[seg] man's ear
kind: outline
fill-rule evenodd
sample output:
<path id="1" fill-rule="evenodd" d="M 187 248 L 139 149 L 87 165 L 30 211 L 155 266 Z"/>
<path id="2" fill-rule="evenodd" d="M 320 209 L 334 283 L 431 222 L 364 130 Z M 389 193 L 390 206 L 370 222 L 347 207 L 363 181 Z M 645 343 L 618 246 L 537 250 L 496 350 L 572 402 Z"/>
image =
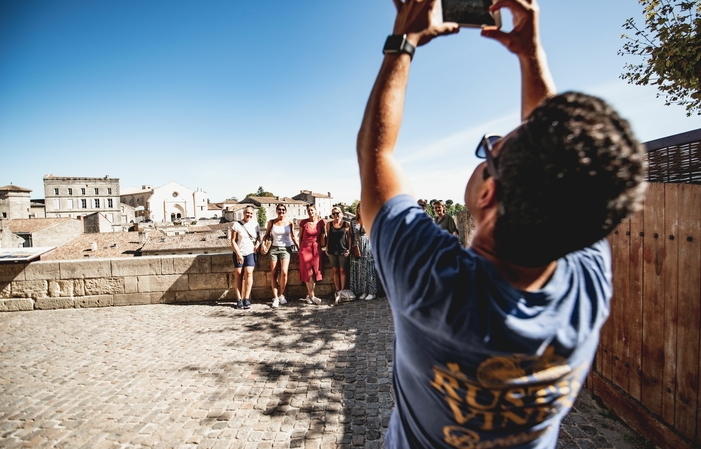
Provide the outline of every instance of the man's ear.
<path id="1" fill-rule="evenodd" d="M 485 209 L 496 206 L 498 204 L 497 195 L 497 185 L 493 178 L 489 176 L 482 184 L 477 202 L 477 206 L 481 208 Z"/>

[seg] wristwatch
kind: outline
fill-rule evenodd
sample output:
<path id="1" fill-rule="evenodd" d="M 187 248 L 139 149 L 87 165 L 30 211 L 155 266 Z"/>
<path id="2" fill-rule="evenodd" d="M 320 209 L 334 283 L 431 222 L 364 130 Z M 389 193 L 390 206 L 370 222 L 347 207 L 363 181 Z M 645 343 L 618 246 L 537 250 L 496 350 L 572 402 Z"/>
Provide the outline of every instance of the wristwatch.
<path id="1" fill-rule="evenodd" d="M 415 50 L 415 46 L 407 40 L 407 35 L 405 34 L 403 35 L 392 35 L 388 36 L 383 49 L 383 54 L 396 54 L 407 53 L 412 60 Z"/>

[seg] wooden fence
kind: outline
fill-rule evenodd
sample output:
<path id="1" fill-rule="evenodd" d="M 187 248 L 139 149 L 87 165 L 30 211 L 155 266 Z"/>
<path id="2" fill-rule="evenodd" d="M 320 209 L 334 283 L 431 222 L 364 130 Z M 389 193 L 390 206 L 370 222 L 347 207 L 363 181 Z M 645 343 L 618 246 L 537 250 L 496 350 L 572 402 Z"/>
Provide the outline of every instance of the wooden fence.
<path id="1" fill-rule="evenodd" d="M 600 343 L 587 387 L 636 431 L 661 447 L 670 448 L 701 447 L 700 373 L 701 369 L 701 185 L 650 183 L 643 210 L 619 226 L 609 238 L 612 247 L 614 287 L 610 318 L 602 330 Z"/>

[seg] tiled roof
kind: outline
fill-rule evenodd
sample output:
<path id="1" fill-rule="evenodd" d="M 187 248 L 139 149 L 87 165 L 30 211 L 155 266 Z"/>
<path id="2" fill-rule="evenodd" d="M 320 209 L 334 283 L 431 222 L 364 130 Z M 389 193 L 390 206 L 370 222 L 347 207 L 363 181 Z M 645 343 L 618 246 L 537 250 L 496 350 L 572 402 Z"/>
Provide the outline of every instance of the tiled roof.
<path id="1" fill-rule="evenodd" d="M 226 231 L 220 230 L 209 233 L 181 234 L 181 235 L 157 237 L 157 236 L 150 237 L 143 247 L 141 251 L 145 254 L 149 252 L 176 250 L 222 250 L 223 253 L 231 248 Z"/>
<path id="2" fill-rule="evenodd" d="M 32 192 L 32 190 L 14 185 L 9 185 L 1 187 L 0 186 L 0 191 L 4 191 L 23 192 Z"/>
<path id="3" fill-rule="evenodd" d="M 55 225 L 59 223 L 71 220 L 78 220 L 76 219 L 65 217 L 67 218 L 46 218 L 24 219 L 14 219 L 8 220 L 10 231 L 14 233 L 32 233 Z"/>
<path id="4" fill-rule="evenodd" d="M 200 233 L 204 232 L 208 232 L 224 230 L 226 233 L 226 230 L 232 227 L 232 223 L 212 223 L 208 224 L 201 224 L 193 226 L 188 227 L 189 232 L 196 232 Z"/>
<path id="5" fill-rule="evenodd" d="M 83 259 L 87 257 L 102 258 L 114 258 L 133 257 L 139 254 L 142 245 L 139 241 L 139 236 L 137 232 L 117 232 L 113 233 L 102 233 L 82 234 L 65 244 L 45 255 L 42 255 L 41 260 L 68 260 Z M 91 248 L 93 242 L 97 244 L 97 251 L 92 251 Z"/>

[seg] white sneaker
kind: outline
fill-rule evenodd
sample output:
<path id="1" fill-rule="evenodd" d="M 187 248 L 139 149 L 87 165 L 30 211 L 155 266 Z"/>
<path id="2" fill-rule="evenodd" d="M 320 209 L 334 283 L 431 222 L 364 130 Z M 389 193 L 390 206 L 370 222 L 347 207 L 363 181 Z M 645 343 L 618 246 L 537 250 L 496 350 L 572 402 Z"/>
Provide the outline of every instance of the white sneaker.
<path id="1" fill-rule="evenodd" d="M 321 299 L 318 298 L 314 296 L 311 300 L 314 304 L 319 305 L 321 304 Z"/>
<path id="2" fill-rule="evenodd" d="M 272 308 L 278 308 L 280 303 L 278 298 L 275 298 L 273 299 Z"/>
<path id="3" fill-rule="evenodd" d="M 358 298 L 362 300 L 365 299 L 366 299 L 367 295 L 367 293 L 364 293 Z"/>
<path id="4" fill-rule="evenodd" d="M 375 299 L 375 295 L 371 294 L 367 295 L 364 299 L 367 301 Z M 362 300 L 362 297 L 361 298 Z"/>
<path id="5" fill-rule="evenodd" d="M 305 303 L 312 304 L 312 301 L 308 294 L 305 298 L 300 298 L 300 301 L 307 302 Z"/>
<path id="6" fill-rule="evenodd" d="M 282 305 L 287 304 L 287 301 L 284 295 L 280 295 L 278 298 L 280 304 Z"/>
<path id="7" fill-rule="evenodd" d="M 336 291 L 334 294 L 334 304 L 338 304 L 340 300 L 340 292 Z"/>

